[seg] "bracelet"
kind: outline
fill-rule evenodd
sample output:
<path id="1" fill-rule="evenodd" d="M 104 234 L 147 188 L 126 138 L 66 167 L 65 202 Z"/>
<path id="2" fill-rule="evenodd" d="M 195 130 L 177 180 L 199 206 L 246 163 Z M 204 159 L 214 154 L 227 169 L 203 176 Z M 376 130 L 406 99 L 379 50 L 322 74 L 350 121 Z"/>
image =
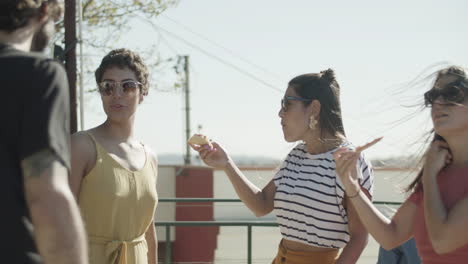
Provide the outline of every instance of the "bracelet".
<path id="1" fill-rule="evenodd" d="M 359 188 L 357 192 L 353 195 L 351 196 L 346 195 L 347 198 L 354 198 L 358 196 L 361 191 L 361 188 Z"/>

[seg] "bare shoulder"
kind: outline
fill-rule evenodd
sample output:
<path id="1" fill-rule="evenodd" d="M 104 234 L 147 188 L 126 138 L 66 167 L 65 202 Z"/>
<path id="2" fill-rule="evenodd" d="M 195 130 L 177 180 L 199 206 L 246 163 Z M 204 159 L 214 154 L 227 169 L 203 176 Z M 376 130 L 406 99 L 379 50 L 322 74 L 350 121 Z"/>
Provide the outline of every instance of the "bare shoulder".
<path id="1" fill-rule="evenodd" d="M 156 152 L 150 147 L 149 146 L 145 144 L 144 146 L 146 151 L 148 154 L 151 160 L 155 165 L 156 166 L 158 166 L 159 165 Z"/>
<path id="2" fill-rule="evenodd" d="M 89 134 L 89 130 L 87 131 L 82 131 L 75 133 L 71 136 L 71 140 L 72 172 L 77 169 L 86 175 L 94 165 L 96 160 L 97 154 L 95 145 Z"/>
<path id="3" fill-rule="evenodd" d="M 93 143 L 91 138 L 89 134 L 91 134 L 92 133 L 88 130 L 86 131 L 80 131 L 75 133 L 71 135 L 71 140 L 76 142 L 77 143 L 87 143 L 87 142 L 92 144 Z"/>
<path id="4" fill-rule="evenodd" d="M 94 143 L 91 138 L 88 131 L 81 131 L 71 135 L 71 142 L 72 152 L 78 154 L 91 154 L 95 153 L 95 148 Z"/>

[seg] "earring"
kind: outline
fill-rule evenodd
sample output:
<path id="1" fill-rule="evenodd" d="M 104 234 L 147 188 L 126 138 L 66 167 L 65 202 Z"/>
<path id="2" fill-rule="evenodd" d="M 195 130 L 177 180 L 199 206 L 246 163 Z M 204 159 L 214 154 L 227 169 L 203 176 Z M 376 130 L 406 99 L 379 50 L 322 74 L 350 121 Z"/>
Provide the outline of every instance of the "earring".
<path id="1" fill-rule="evenodd" d="M 314 117 L 315 116 L 311 116 L 310 118 L 309 127 L 312 131 L 313 130 L 315 129 L 318 122 Z"/>

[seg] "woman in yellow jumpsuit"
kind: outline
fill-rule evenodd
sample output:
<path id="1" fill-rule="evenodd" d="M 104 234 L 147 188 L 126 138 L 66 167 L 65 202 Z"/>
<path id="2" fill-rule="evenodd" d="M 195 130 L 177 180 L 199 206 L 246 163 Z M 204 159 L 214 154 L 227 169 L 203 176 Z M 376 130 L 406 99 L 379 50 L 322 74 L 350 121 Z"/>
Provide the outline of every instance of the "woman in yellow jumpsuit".
<path id="1" fill-rule="evenodd" d="M 95 74 L 105 113 L 107 117 L 104 123 L 94 128 L 72 135 L 72 167 L 70 182 L 72 189 L 78 200 L 88 237 L 90 264 L 157 264 L 157 244 L 153 218 L 157 202 L 156 184 L 157 168 L 157 161 L 152 151 L 134 136 L 134 125 L 136 110 L 148 91 L 148 70 L 139 56 L 133 52 L 125 49 L 117 49 L 105 56 Z"/>

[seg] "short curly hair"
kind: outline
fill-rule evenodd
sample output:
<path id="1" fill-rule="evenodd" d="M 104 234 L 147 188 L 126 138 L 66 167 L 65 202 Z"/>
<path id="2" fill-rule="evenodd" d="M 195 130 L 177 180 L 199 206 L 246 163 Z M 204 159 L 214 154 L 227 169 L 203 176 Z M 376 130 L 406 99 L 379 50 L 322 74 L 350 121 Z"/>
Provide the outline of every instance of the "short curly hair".
<path id="1" fill-rule="evenodd" d="M 30 20 L 35 17 L 40 13 L 42 8 L 46 5 L 48 6 L 48 15 L 55 21 L 59 20 L 62 15 L 63 11 L 63 7 L 59 0 L 2 0 L 0 3 L 0 29 L 8 32 L 12 32 L 27 25 Z"/>
<path id="2" fill-rule="evenodd" d="M 105 71 L 110 68 L 114 67 L 123 68 L 128 68 L 133 71 L 137 78 L 137 81 L 142 84 L 141 90 L 144 95 L 148 95 L 149 85 L 149 73 L 147 67 L 140 56 L 136 53 L 130 50 L 122 48 L 123 49 L 116 49 L 111 51 L 102 59 L 101 63 L 95 72 L 95 78 L 97 85 L 101 82 Z"/>

